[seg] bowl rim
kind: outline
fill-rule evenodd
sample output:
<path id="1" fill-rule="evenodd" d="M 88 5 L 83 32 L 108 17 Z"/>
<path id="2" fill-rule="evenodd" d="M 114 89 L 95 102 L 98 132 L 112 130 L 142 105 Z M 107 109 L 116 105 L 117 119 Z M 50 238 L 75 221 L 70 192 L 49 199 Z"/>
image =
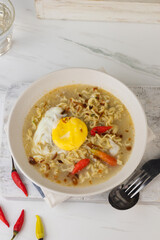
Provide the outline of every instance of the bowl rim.
<path id="1" fill-rule="evenodd" d="M 137 97 L 134 92 L 131 91 L 124 83 L 108 74 L 91 68 L 71 67 L 73 68 L 66 68 L 58 70 L 51 72 L 50 73 L 43 76 L 29 85 L 24 91 L 17 99 L 10 113 L 8 120 L 7 136 L 8 140 L 9 150 L 15 161 L 17 166 L 27 179 L 39 186 L 49 191 L 60 195 L 77 196 L 90 196 L 102 193 L 108 191 L 112 189 L 123 182 L 124 181 L 130 176 L 137 167 L 141 161 L 146 148 L 147 140 L 147 135 L 148 131 L 147 130 L 148 128 L 146 116 L 143 108 L 142 105 Z M 145 126 L 143 149 L 141 150 L 141 154 L 139 157 L 139 163 L 138 161 L 136 165 L 134 165 L 134 170 L 133 168 L 123 177 L 117 181 L 109 187 L 106 188 L 108 189 L 102 188 L 102 189 L 87 193 L 72 193 L 54 190 L 49 188 L 33 179 L 25 172 L 16 159 L 16 157 L 13 150 L 11 146 L 11 139 L 10 134 L 11 120 L 14 113 L 14 110 L 19 102 L 27 92 L 29 92 L 33 87 L 46 78 L 50 76 L 56 72 L 69 71 L 76 70 L 84 71 L 89 70 L 89 71 L 101 73 L 110 77 L 121 84 L 137 101 L 139 105 L 141 112 L 143 116 L 143 122 Z M 86 187 L 79 187 L 79 189 L 84 188 Z M 92 186 L 88 186 L 91 187 L 96 186 L 94 185 Z M 70 187 L 65 187 L 68 188 L 73 189 Z M 72 84 L 67 84 L 70 85 L 74 85 Z M 130 160 L 128 159 L 127 163 Z"/>

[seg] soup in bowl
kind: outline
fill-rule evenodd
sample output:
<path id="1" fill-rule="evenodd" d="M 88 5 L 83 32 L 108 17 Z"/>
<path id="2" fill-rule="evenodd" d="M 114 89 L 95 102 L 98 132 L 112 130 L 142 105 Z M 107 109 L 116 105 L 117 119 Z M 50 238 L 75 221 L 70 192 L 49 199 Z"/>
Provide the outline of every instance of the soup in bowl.
<path id="1" fill-rule="evenodd" d="M 15 106 L 11 114 L 9 122 L 9 142 L 12 153 L 18 165 L 27 177 L 37 184 L 56 192 L 72 195 L 91 195 L 111 189 L 124 180 L 132 173 L 140 161 L 144 152 L 145 148 L 147 133 L 147 127 L 145 115 L 141 106 L 134 94 L 122 83 L 106 74 L 92 70 L 84 69 L 66 69 L 51 74 L 31 85 L 21 97 Z"/>
<path id="2" fill-rule="evenodd" d="M 110 93 L 100 88 L 93 86 L 92 85 L 70 85 L 52 90 L 36 102 L 29 112 L 25 120 L 23 130 L 23 141 L 29 163 L 35 167 L 43 176 L 54 182 L 67 186 L 86 186 L 100 183 L 105 181 L 111 177 L 123 167 L 127 161 L 131 153 L 134 143 L 134 126 L 130 114 L 122 102 Z"/>

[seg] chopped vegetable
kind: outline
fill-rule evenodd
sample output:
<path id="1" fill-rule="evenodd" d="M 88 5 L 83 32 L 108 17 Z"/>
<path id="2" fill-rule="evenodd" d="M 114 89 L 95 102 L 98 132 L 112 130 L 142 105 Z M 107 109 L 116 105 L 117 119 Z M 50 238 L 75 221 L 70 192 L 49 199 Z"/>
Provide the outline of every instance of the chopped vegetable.
<path id="1" fill-rule="evenodd" d="M 13 240 L 18 233 L 19 233 L 22 227 L 24 220 L 24 208 L 21 212 L 21 213 L 17 221 L 14 226 L 13 231 L 13 236 L 11 240 Z"/>
<path id="2" fill-rule="evenodd" d="M 37 164 L 37 163 L 34 158 L 30 156 L 29 159 L 28 159 L 30 164 L 33 165 Z"/>
<path id="3" fill-rule="evenodd" d="M 113 140 L 109 139 L 109 144 L 110 142 L 111 148 L 109 150 L 110 154 L 113 156 L 117 155 L 120 149 L 120 148 Z"/>
<path id="4" fill-rule="evenodd" d="M 27 190 L 20 177 L 19 174 L 18 174 L 16 169 L 15 168 L 13 158 L 12 156 L 12 170 L 11 175 L 14 182 L 24 193 L 27 197 L 28 195 Z"/>
<path id="5" fill-rule="evenodd" d="M 72 179 L 72 183 L 75 185 L 79 184 L 78 183 L 78 179 L 75 175 L 70 179 Z"/>
<path id="6" fill-rule="evenodd" d="M 91 135 L 94 136 L 95 136 L 96 132 L 97 134 L 101 134 L 112 128 L 112 126 L 98 126 L 93 128 L 92 128 L 90 132 Z"/>
<path id="7" fill-rule="evenodd" d="M 130 146 L 126 146 L 126 149 L 129 151 L 131 151 L 132 147 Z"/>
<path id="8" fill-rule="evenodd" d="M 116 166 L 117 164 L 117 160 L 113 157 L 105 153 L 95 149 L 91 149 L 91 152 L 96 156 L 107 163 L 112 166 Z"/>
<path id="9" fill-rule="evenodd" d="M 84 168 L 90 163 L 90 159 L 83 159 L 81 160 L 77 163 L 76 163 L 72 172 L 72 174 L 75 174 Z"/>
<path id="10" fill-rule="evenodd" d="M 4 223 L 9 227 L 9 224 L 5 217 L 5 216 L 1 207 L 0 208 L 0 220 Z"/>
<path id="11" fill-rule="evenodd" d="M 36 215 L 37 220 L 36 225 L 36 236 L 38 240 L 43 240 L 44 236 L 44 230 L 42 222 L 40 216 Z"/>

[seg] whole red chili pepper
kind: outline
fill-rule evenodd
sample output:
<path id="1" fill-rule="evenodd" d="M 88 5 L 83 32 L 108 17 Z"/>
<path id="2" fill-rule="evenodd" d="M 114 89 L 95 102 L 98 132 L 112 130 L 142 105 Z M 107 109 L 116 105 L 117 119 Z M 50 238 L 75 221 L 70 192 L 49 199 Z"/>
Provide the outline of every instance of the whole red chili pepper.
<path id="1" fill-rule="evenodd" d="M 13 240 L 18 233 L 19 233 L 22 227 L 24 220 L 24 208 L 21 212 L 21 213 L 17 221 L 14 226 L 13 231 L 13 236 L 11 240 Z"/>
<path id="2" fill-rule="evenodd" d="M 76 163 L 72 172 L 72 174 L 75 174 L 84 168 L 89 164 L 90 160 L 91 159 L 83 159 L 81 160 L 77 163 Z"/>
<path id="3" fill-rule="evenodd" d="M 1 207 L 0 208 L 0 220 L 3 222 L 9 227 L 9 224 L 7 220 L 6 219 Z"/>
<path id="4" fill-rule="evenodd" d="M 112 166 L 116 166 L 117 165 L 117 161 L 115 157 L 114 159 L 114 157 L 109 155 L 104 152 L 98 151 L 100 150 L 92 149 L 91 148 L 91 152 L 96 156 L 105 162 Z"/>
<path id="5" fill-rule="evenodd" d="M 112 126 L 98 126 L 93 128 L 92 128 L 90 132 L 91 135 L 94 136 L 95 136 L 96 132 L 97 134 L 101 134 L 112 128 Z"/>
<path id="6" fill-rule="evenodd" d="M 14 182 L 24 193 L 27 197 L 28 195 L 28 194 L 27 190 L 20 177 L 19 174 L 18 174 L 16 169 L 15 169 L 13 157 L 12 158 L 12 170 L 11 175 Z"/>

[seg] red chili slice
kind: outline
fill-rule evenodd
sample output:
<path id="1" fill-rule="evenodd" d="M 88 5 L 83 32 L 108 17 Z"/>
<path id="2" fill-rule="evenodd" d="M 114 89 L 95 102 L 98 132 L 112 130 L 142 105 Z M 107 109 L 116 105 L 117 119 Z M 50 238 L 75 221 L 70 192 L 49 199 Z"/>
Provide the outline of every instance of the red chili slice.
<path id="1" fill-rule="evenodd" d="M 90 159 L 83 159 L 81 160 L 77 163 L 76 163 L 72 172 L 72 174 L 75 174 L 84 168 L 90 163 Z"/>
<path id="2" fill-rule="evenodd" d="M 93 128 L 92 128 L 90 132 L 91 135 L 94 136 L 95 136 L 96 132 L 97 134 L 101 134 L 112 128 L 112 126 L 98 126 Z"/>

